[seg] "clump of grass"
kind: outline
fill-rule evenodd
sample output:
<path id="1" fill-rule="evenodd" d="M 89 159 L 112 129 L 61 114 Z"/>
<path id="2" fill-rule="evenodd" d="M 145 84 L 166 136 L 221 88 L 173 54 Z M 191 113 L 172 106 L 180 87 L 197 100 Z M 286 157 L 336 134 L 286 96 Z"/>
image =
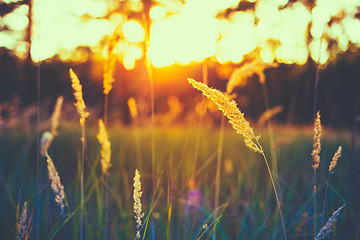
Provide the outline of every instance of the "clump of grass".
<path id="1" fill-rule="evenodd" d="M 142 220 L 140 220 L 144 217 L 144 213 L 142 211 L 142 207 L 141 200 L 142 192 L 141 187 L 140 174 L 138 170 L 138 169 L 135 170 L 134 185 L 133 183 L 134 189 L 133 195 L 134 203 L 134 209 L 136 224 L 136 230 L 137 228 L 136 234 L 136 238 L 134 239 L 140 239 L 141 237 L 140 231 L 142 224 Z"/>

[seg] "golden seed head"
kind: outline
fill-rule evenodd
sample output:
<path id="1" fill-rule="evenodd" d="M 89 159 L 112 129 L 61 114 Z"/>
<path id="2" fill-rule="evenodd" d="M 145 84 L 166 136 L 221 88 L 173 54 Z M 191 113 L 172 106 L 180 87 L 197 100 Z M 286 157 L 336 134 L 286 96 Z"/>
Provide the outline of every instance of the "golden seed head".
<path id="1" fill-rule="evenodd" d="M 111 167 L 111 143 L 108 138 L 108 134 L 104 124 L 102 120 L 100 118 L 99 121 L 99 133 L 97 136 L 98 140 L 101 145 L 101 159 L 102 173 L 105 175 L 109 175 L 108 169 Z"/>
<path id="2" fill-rule="evenodd" d="M 196 81 L 192 79 L 188 78 L 188 82 L 195 88 L 201 91 L 208 98 L 212 100 L 228 119 L 233 128 L 235 129 L 236 133 L 242 135 L 244 138 L 245 145 L 255 152 L 263 153 L 262 147 L 257 144 L 259 136 L 255 136 L 253 130 L 250 126 L 249 122 L 245 119 L 244 114 L 237 108 L 237 104 L 234 100 L 230 100 L 226 95 L 215 89 L 209 87 L 205 84 Z"/>
<path id="3" fill-rule="evenodd" d="M 312 158 L 313 158 L 314 165 L 312 166 L 315 171 L 319 166 L 320 162 L 320 158 L 319 154 L 321 150 L 321 141 L 320 143 L 321 138 L 322 130 L 320 118 L 320 113 L 318 110 L 317 115 L 317 116 L 315 120 L 314 127 L 313 146 Z"/>
<path id="4" fill-rule="evenodd" d="M 127 102 L 131 116 L 134 119 L 136 119 L 138 115 L 137 106 L 135 98 L 131 97 L 127 100 L 129 101 Z"/>
<path id="5" fill-rule="evenodd" d="M 342 149 L 342 148 L 340 145 L 337 151 L 334 155 L 329 167 L 329 171 L 331 171 L 336 167 L 338 159 L 343 155 L 341 155 Z"/>
<path id="6" fill-rule="evenodd" d="M 55 202 L 60 206 L 61 210 L 61 214 L 63 214 L 64 204 L 65 195 L 64 192 L 64 188 L 62 184 L 61 183 L 60 178 L 57 172 L 52 160 L 48 154 L 46 152 L 47 162 L 47 166 L 49 175 L 49 179 L 51 182 L 51 187 L 53 190 L 55 194 Z"/>
<path id="7" fill-rule="evenodd" d="M 40 153 L 42 156 L 46 156 L 48 150 L 54 138 L 54 136 L 51 132 L 47 131 L 43 133 L 40 142 Z"/>
<path id="8" fill-rule="evenodd" d="M 63 97 L 61 96 L 59 96 L 56 102 L 55 106 L 51 119 L 51 132 L 55 137 L 58 134 L 57 129 L 57 128 L 59 124 L 59 120 L 61 116 L 61 112 L 63 103 Z"/>
<path id="9" fill-rule="evenodd" d="M 85 120 L 89 115 L 88 111 L 87 113 L 86 111 L 86 107 L 85 103 L 83 99 L 82 87 L 78 78 L 71 68 L 69 70 L 70 76 L 72 83 L 72 87 L 74 91 L 74 95 L 76 100 L 75 107 L 76 105 L 77 110 L 81 117 L 80 119 L 80 123 L 82 126 L 85 125 Z"/>
<path id="10" fill-rule="evenodd" d="M 134 203 L 134 210 L 136 222 L 137 231 L 136 234 L 136 239 L 140 239 L 140 229 L 142 224 L 142 220 L 141 219 L 144 215 L 144 213 L 142 213 L 142 209 L 141 198 L 142 194 L 141 187 L 140 175 L 138 170 L 137 169 L 135 170 L 134 185 L 133 183 L 134 189 L 133 195 Z"/>
<path id="11" fill-rule="evenodd" d="M 261 84 L 265 84 L 265 75 L 264 73 L 265 69 L 269 68 L 273 68 L 278 66 L 278 64 L 274 63 L 265 63 L 261 61 L 255 60 L 257 61 L 250 62 L 245 64 L 239 68 L 235 69 L 231 75 L 227 85 L 227 93 L 231 93 L 234 89 L 236 87 L 243 87 L 247 84 L 247 80 L 255 74 L 258 75 L 258 79 Z"/>
<path id="12" fill-rule="evenodd" d="M 116 56 L 115 52 L 114 52 L 117 41 L 117 30 L 116 28 L 113 34 L 113 35 L 109 37 L 108 41 L 107 50 L 107 56 L 105 60 L 103 62 L 103 89 L 104 87 L 103 93 L 108 95 L 112 88 L 112 83 L 114 82 L 113 73 L 115 65 L 116 60 Z"/>
<path id="13" fill-rule="evenodd" d="M 18 238 L 16 239 L 23 239 L 25 237 L 27 226 L 27 202 L 25 202 L 23 208 L 22 207 L 22 212 L 20 218 L 18 222 L 17 228 Z"/>

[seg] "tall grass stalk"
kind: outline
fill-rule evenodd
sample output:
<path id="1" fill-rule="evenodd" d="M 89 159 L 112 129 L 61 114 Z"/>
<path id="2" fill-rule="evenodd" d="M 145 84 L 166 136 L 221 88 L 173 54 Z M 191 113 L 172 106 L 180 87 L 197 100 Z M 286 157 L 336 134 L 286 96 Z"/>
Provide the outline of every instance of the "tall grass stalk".
<path id="1" fill-rule="evenodd" d="M 275 195 L 279 212 L 281 219 L 284 234 L 284 238 L 287 239 L 285 227 L 282 210 L 271 170 L 269 166 L 268 161 L 261 145 L 259 142 L 259 136 L 255 136 L 253 130 L 250 126 L 249 122 L 245 119 L 244 114 L 238 109 L 235 101 L 229 99 L 226 95 L 219 91 L 215 89 L 209 87 L 205 84 L 196 81 L 192 79 L 188 78 L 188 82 L 195 88 L 201 91 L 207 97 L 212 100 L 228 119 L 233 128 L 235 129 L 236 133 L 242 135 L 246 146 L 255 152 L 260 153 L 263 157 L 268 171 Z"/>
<path id="2" fill-rule="evenodd" d="M 326 201 L 327 195 L 328 187 L 330 176 L 333 170 L 337 164 L 338 159 L 342 156 L 341 155 L 342 148 L 340 145 L 339 147 L 336 153 L 335 153 L 333 158 L 330 164 L 329 169 L 326 185 L 325 192 L 323 207 L 322 215 L 321 226 L 323 225 L 324 218 L 326 205 Z"/>
<path id="3" fill-rule="evenodd" d="M 85 121 L 89 114 L 86 110 L 86 106 L 85 103 L 83 99 L 82 87 L 78 78 L 71 68 L 69 70 L 70 76 L 72 83 L 72 87 L 74 91 L 74 94 L 76 101 L 75 105 L 80 116 L 80 122 L 82 135 L 81 139 L 82 145 L 81 157 L 80 176 L 80 207 L 81 205 L 80 212 L 80 240 L 84 239 L 83 238 L 83 233 L 84 219 L 83 215 L 84 193 L 84 170 L 85 148 Z"/>
<path id="4" fill-rule="evenodd" d="M 269 118 L 268 120 L 267 127 L 269 138 L 270 150 L 272 158 L 272 163 L 277 181 L 279 196 L 280 203 L 283 203 L 282 196 L 279 173 L 278 174 L 277 159 L 276 154 L 274 146 L 274 134 L 271 119 Z M 265 80 L 261 82 L 263 91 L 265 106 L 266 111 L 270 111 L 270 103 L 267 85 Z M 281 204 L 280 208 L 282 206 Z"/>
<path id="5" fill-rule="evenodd" d="M 195 172 L 197 168 L 198 155 L 199 151 L 200 144 L 201 140 L 201 135 L 203 123 L 203 119 L 205 114 L 206 108 L 204 100 L 205 98 L 206 97 L 202 96 L 201 103 L 200 117 L 199 118 L 195 145 L 194 156 L 194 161 L 192 174 L 191 179 L 194 180 L 195 176 Z M 207 66 L 205 60 L 202 66 L 202 82 L 206 84 L 207 84 L 208 80 Z"/>
<path id="6" fill-rule="evenodd" d="M 317 189 L 316 180 L 316 171 L 319 166 L 320 162 L 320 156 L 319 156 L 321 149 L 321 138 L 322 130 L 320 117 L 320 112 L 317 112 L 317 114 L 316 118 L 314 122 L 314 130 L 313 143 L 313 147 L 312 156 L 314 164 L 312 165 L 313 169 L 313 233 L 315 234 L 317 228 L 316 227 L 316 193 Z"/>
<path id="7" fill-rule="evenodd" d="M 272 164 L 274 169 L 277 182 L 278 188 L 279 197 L 277 197 L 277 203 L 279 210 L 281 214 L 280 215 L 284 232 L 284 236 L 286 240 L 286 234 L 284 222 L 284 216 L 282 208 L 282 201 L 283 203 L 281 189 L 277 164 L 277 160 L 276 153 L 274 147 L 274 135 L 272 126 L 271 121 L 269 118 L 267 127 L 268 131 L 269 137 L 270 150 L 272 159 Z M 262 86 L 265 104 L 266 111 L 270 110 L 269 96 L 265 80 L 261 82 Z M 274 181 L 272 180 L 273 185 L 275 193 L 276 195 L 276 186 L 274 185 Z M 270 171 L 269 166 L 266 160 L 265 160 L 269 173 Z M 265 155 L 263 152 L 262 154 L 265 159 Z M 271 175 L 270 173 L 270 177 L 272 178 Z"/>

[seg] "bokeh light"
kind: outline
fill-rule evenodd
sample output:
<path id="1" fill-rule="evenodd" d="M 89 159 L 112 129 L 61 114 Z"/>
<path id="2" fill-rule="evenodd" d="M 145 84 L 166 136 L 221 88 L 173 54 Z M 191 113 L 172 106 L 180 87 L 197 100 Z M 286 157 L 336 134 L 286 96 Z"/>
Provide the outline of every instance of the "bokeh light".
<path id="1" fill-rule="evenodd" d="M 358 17 L 360 4 L 359 0 L 324 0 L 296 2 L 285 0 L 260 0 L 246 1 L 251 6 L 243 9 L 239 6 L 244 2 L 237 0 L 185 0 L 156 0 L 151 3 L 149 14 L 151 20 L 150 29 L 150 38 L 147 55 L 155 67 L 169 66 L 175 63 L 185 65 L 195 62 L 201 62 L 209 58 L 222 64 L 226 63 L 241 64 L 248 54 L 256 53 L 261 60 L 268 63 L 275 61 L 288 64 L 305 64 L 310 57 L 316 62 L 320 59 L 320 63 L 324 64 L 336 59 L 337 55 L 349 50 L 354 51 L 360 46 L 360 21 Z M 85 61 L 90 54 L 78 48 L 87 47 L 97 59 L 101 60 L 107 39 L 117 28 L 118 40 L 116 51 L 119 60 L 128 69 L 133 69 L 136 65 L 136 61 L 144 57 L 145 31 L 143 13 L 145 6 L 141 0 L 115 1 L 81 0 L 77 1 L 33 0 L 33 20 L 31 44 L 31 55 L 34 62 L 45 60 L 57 56 L 63 61 Z M 30 45 L 23 40 L 29 23 L 27 16 L 29 8 L 23 5 L 0 20 L 0 24 L 9 26 L 13 31 L 10 33 L 0 32 L 0 46 L 13 50 L 18 57 L 25 57 Z"/>

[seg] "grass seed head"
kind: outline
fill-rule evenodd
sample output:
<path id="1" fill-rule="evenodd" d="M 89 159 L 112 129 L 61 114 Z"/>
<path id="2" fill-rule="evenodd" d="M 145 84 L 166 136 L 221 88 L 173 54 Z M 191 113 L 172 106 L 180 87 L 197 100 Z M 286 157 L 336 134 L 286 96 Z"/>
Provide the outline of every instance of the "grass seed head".
<path id="1" fill-rule="evenodd" d="M 133 183 L 134 189 L 133 195 L 134 203 L 134 209 L 136 224 L 137 231 L 136 234 L 136 239 L 141 239 L 140 230 L 142 224 L 142 220 L 141 219 L 144 215 L 144 213 L 142 213 L 142 209 L 141 198 L 142 194 L 141 187 L 140 175 L 138 169 L 135 170 L 134 185 Z"/>
<path id="2" fill-rule="evenodd" d="M 135 98 L 131 97 L 128 100 L 127 105 L 128 105 L 131 116 L 134 119 L 136 119 L 138 115 L 137 106 Z"/>
<path id="3" fill-rule="evenodd" d="M 59 120 L 61 116 L 61 112 L 63 103 L 63 97 L 61 96 L 59 96 L 56 102 L 55 106 L 51 119 L 51 132 L 55 137 L 58 134 L 57 129 L 57 128 L 59 124 Z"/>
<path id="4" fill-rule="evenodd" d="M 17 237 L 18 240 L 24 239 L 25 235 L 26 235 L 27 225 L 27 202 L 25 202 L 23 208 L 22 207 L 22 212 L 20 218 L 18 222 L 17 229 L 18 236 Z"/>
<path id="5" fill-rule="evenodd" d="M 64 198 L 65 200 L 64 188 L 62 184 L 61 183 L 60 178 L 57 172 L 52 160 L 48 154 L 46 152 L 47 161 L 47 165 L 49 176 L 49 178 L 51 182 L 51 187 L 53 190 L 55 194 L 55 202 L 60 206 L 61 210 L 61 214 L 63 214 L 64 206 Z"/>
<path id="6" fill-rule="evenodd" d="M 109 175 L 108 169 L 111 167 L 111 143 L 108 138 L 108 134 L 104 124 L 102 120 L 100 118 L 99 123 L 99 133 L 97 136 L 98 140 L 101 145 L 101 159 L 102 173 L 105 175 Z"/>
<path id="7" fill-rule="evenodd" d="M 340 145 L 337 151 L 334 155 L 329 167 L 329 172 L 333 170 L 337 164 L 338 159 L 343 155 L 341 155 L 342 149 L 342 148 Z"/>
<path id="8" fill-rule="evenodd" d="M 117 30 L 116 28 L 113 34 L 113 35 L 109 37 L 108 41 L 107 50 L 107 56 L 103 63 L 103 89 L 104 87 L 103 93 L 108 95 L 112 88 L 112 84 L 114 81 L 113 75 L 115 63 L 116 61 L 116 56 L 115 52 L 114 52 L 117 41 Z"/>
<path id="9" fill-rule="evenodd" d="M 188 77 L 188 82 L 195 88 L 201 91 L 208 98 L 212 100 L 228 119 L 233 128 L 235 129 L 236 133 L 242 135 L 244 138 L 245 145 L 252 150 L 256 152 L 263 153 L 262 148 L 257 143 L 259 136 L 255 136 L 253 130 L 250 126 L 249 122 L 245 119 L 244 114 L 237 108 L 237 104 L 234 100 L 230 100 L 226 95 L 215 89 L 208 87 L 207 85 L 189 78 Z"/>
<path id="10" fill-rule="evenodd" d="M 314 127 L 313 146 L 312 158 L 313 158 L 314 165 L 312 166 L 315 171 L 319 166 L 320 162 L 320 158 L 319 154 L 321 150 L 321 141 L 320 143 L 322 131 L 320 116 L 320 112 L 318 110 L 317 115 L 317 116 L 315 120 Z"/>
<path id="11" fill-rule="evenodd" d="M 89 114 L 86 110 L 86 106 L 84 101 L 83 99 L 82 86 L 77 76 L 73 71 L 71 68 L 69 70 L 70 76 L 72 83 L 72 87 L 74 91 L 74 95 L 76 100 L 75 107 L 76 105 L 77 110 L 81 117 L 80 119 L 80 123 L 82 126 L 85 125 L 85 120 L 89 115 Z"/>
<path id="12" fill-rule="evenodd" d="M 344 205 L 341 207 L 336 211 L 333 214 L 329 219 L 325 226 L 321 229 L 320 230 L 315 238 L 315 240 L 320 240 L 326 238 L 326 237 L 332 230 L 333 226 L 337 220 L 338 216 L 340 215 L 340 211 L 344 208 L 345 205 Z"/>
<path id="13" fill-rule="evenodd" d="M 43 133 L 40 142 L 40 153 L 42 156 L 46 156 L 48 150 L 54 138 L 54 136 L 52 132 L 47 131 Z"/>

